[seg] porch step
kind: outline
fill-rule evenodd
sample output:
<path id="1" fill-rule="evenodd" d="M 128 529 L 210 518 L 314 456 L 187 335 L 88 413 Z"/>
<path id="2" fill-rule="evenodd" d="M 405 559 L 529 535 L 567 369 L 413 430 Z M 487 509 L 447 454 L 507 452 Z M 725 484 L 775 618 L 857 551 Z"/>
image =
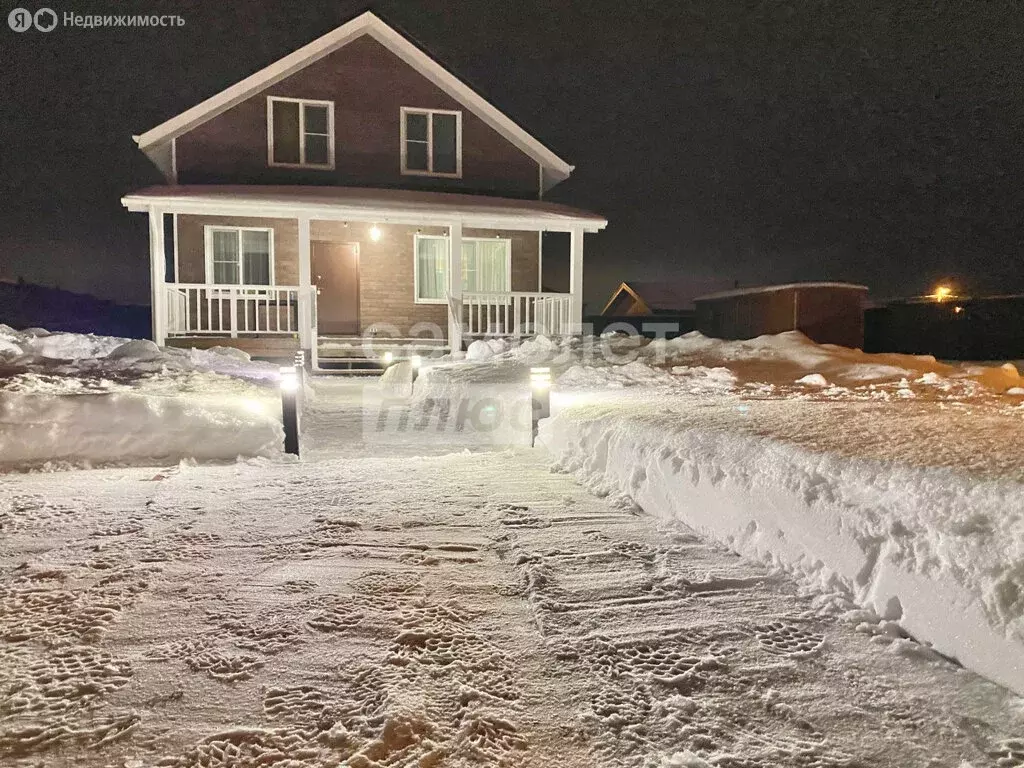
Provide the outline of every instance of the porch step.
<path id="1" fill-rule="evenodd" d="M 416 356 L 426 359 L 448 354 L 450 349 L 445 340 L 419 339 L 412 338 L 406 339 L 385 338 L 375 339 L 360 337 L 329 337 L 319 336 L 318 341 L 318 357 L 322 360 L 347 360 L 380 361 L 389 353 L 393 361 L 406 359 Z"/>

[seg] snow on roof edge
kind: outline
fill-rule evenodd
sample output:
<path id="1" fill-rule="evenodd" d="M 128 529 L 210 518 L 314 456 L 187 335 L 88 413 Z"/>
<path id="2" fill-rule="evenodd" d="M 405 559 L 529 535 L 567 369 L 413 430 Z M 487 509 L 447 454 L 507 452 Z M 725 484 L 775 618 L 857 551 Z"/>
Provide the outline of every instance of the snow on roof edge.
<path id="1" fill-rule="evenodd" d="M 792 289 L 813 288 L 838 288 L 866 291 L 870 290 L 867 286 L 849 283 L 821 281 L 822 282 L 798 282 L 775 285 L 744 288 L 736 289 L 708 294 L 696 297 L 692 300 L 695 302 L 721 299 L 744 295 L 773 292 Z"/>
<path id="2" fill-rule="evenodd" d="M 121 204 L 130 211 L 140 211 L 153 206 L 182 207 L 210 207 L 210 213 L 216 213 L 216 208 L 245 208 L 254 216 L 272 216 L 275 211 L 332 210 L 370 215 L 383 212 L 399 217 L 412 217 L 428 215 L 467 216 L 474 218 L 520 219 L 537 218 L 552 222 L 573 221 L 601 229 L 608 225 L 607 219 L 590 211 L 548 201 L 504 198 L 437 191 L 327 186 L 320 187 L 298 186 L 193 185 L 187 186 L 150 186 L 121 197 Z"/>

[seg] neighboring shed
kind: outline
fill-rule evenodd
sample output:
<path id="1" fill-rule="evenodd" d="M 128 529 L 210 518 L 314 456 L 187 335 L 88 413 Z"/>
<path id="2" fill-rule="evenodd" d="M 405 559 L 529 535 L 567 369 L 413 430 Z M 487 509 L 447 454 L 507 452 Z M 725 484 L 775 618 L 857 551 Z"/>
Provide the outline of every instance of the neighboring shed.
<path id="1" fill-rule="evenodd" d="M 745 339 L 797 329 L 816 342 L 861 348 L 864 342 L 864 300 L 868 289 L 864 286 L 837 282 L 810 282 L 740 289 L 704 295 L 696 298 L 696 329 L 707 336 L 726 339 Z"/>

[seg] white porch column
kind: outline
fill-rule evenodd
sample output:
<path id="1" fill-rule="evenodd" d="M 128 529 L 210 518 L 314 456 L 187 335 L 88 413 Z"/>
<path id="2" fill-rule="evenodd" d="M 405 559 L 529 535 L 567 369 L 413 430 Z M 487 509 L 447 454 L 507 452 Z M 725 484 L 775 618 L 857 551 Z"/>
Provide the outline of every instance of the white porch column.
<path id="1" fill-rule="evenodd" d="M 538 293 L 543 292 L 543 238 L 544 230 L 539 228 L 538 233 L 538 268 L 537 291 Z"/>
<path id="2" fill-rule="evenodd" d="M 449 260 L 449 315 L 448 332 L 449 348 L 453 352 L 462 350 L 462 271 L 461 264 L 462 242 L 462 222 L 453 222 L 449 227 L 449 245 L 450 249 Z"/>
<path id="3" fill-rule="evenodd" d="M 570 235 L 570 289 L 572 305 L 570 316 L 570 332 L 574 334 L 582 334 L 583 286 L 583 243 L 584 233 L 583 228 L 572 228 Z"/>
<path id="4" fill-rule="evenodd" d="M 312 304 L 314 300 L 311 281 L 311 264 L 310 221 L 308 217 L 299 217 L 298 221 L 298 275 L 299 279 L 298 310 L 299 340 L 301 349 L 310 352 L 315 341 L 314 337 Z"/>
<path id="5" fill-rule="evenodd" d="M 163 213 L 159 208 L 149 208 L 149 229 L 151 272 L 151 292 L 152 333 L 154 342 L 160 346 L 165 345 L 167 316 L 165 288 L 165 276 L 166 264 Z"/>

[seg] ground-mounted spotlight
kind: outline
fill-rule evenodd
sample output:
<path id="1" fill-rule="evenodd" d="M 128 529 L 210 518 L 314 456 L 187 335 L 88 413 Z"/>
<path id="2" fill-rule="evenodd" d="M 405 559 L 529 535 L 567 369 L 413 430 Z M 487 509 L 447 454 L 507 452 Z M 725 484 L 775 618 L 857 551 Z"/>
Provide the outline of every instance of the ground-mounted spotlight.
<path id="1" fill-rule="evenodd" d="M 422 357 L 419 355 L 413 355 L 410 359 L 411 366 L 412 370 L 412 379 L 414 383 L 417 378 L 422 365 Z"/>
<path id="2" fill-rule="evenodd" d="M 284 452 L 297 456 L 299 455 L 299 429 L 298 396 L 300 382 L 299 369 L 293 366 L 280 368 L 280 386 L 282 402 L 282 418 L 285 435 L 284 444 Z"/>
<path id="3" fill-rule="evenodd" d="M 550 417 L 550 396 L 551 374 L 549 367 L 531 367 L 530 372 L 530 379 L 532 398 L 532 445 L 536 442 L 539 420 Z"/>
<path id="4" fill-rule="evenodd" d="M 389 367 L 393 364 L 394 360 L 394 355 L 392 351 L 387 351 L 383 353 L 383 354 L 381 359 L 385 367 Z"/>

